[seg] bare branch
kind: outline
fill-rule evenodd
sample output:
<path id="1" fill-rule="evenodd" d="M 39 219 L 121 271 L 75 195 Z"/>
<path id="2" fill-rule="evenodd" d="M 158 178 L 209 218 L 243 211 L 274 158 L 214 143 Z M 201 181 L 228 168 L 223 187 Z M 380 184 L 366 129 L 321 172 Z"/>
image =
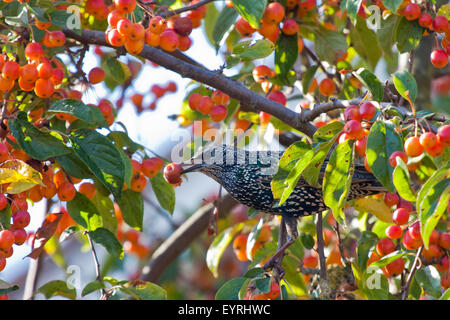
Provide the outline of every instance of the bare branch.
<path id="1" fill-rule="evenodd" d="M 147 281 L 156 282 L 169 265 L 198 237 L 207 229 L 210 217 L 214 209 L 214 203 L 209 203 L 198 210 L 183 224 L 164 241 L 153 254 L 150 261 L 143 271 L 143 280 Z M 220 202 L 220 213 L 224 214 L 228 213 L 233 206 L 238 203 L 230 196 L 226 194 Z"/>

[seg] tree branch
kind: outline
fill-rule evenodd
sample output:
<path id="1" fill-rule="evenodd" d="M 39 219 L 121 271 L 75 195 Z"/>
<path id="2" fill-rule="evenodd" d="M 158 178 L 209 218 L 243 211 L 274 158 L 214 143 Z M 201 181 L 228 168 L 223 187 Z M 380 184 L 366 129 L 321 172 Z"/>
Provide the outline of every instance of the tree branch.
<path id="1" fill-rule="evenodd" d="M 316 130 L 315 126 L 301 118 L 299 114 L 246 88 L 245 86 L 219 73 L 208 70 L 197 66 L 179 59 L 163 51 L 153 47 L 145 46 L 139 56 L 144 58 L 179 74 L 183 77 L 187 77 L 210 86 L 227 94 L 231 97 L 240 101 L 241 105 L 257 112 L 262 111 L 271 114 L 285 123 L 311 137 Z M 104 33 L 99 31 L 83 30 L 80 35 L 66 28 L 64 30 L 66 37 L 74 39 L 84 44 L 94 44 L 104 46 L 111 47 L 105 40 Z"/>
<path id="2" fill-rule="evenodd" d="M 152 258 L 146 267 L 144 268 L 142 278 L 146 281 L 156 282 L 162 274 L 167 268 L 183 251 L 189 247 L 192 242 L 206 230 L 209 224 L 210 215 L 213 213 L 214 207 L 214 203 L 209 203 L 198 210 L 181 225 L 176 231 L 171 234 L 169 238 L 164 241 L 153 254 Z M 229 195 L 225 195 L 220 202 L 219 212 L 226 215 L 237 202 Z"/>

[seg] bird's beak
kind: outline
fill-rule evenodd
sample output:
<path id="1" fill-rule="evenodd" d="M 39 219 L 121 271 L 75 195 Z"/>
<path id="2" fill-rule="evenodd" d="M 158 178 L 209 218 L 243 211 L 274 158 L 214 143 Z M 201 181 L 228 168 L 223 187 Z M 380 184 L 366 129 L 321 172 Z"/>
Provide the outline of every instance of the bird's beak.
<path id="1" fill-rule="evenodd" d="M 181 174 L 185 174 L 186 173 L 198 171 L 202 168 L 203 168 L 203 164 L 195 164 L 190 167 L 185 169 L 181 172 Z"/>

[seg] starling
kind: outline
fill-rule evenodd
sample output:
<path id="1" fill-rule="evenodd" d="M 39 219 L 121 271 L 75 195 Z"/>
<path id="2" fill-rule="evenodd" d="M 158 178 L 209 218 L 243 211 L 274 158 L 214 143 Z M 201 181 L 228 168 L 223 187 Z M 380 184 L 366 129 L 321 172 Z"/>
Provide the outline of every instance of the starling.
<path id="1" fill-rule="evenodd" d="M 282 254 L 285 249 L 294 242 L 298 236 L 297 227 L 298 218 L 309 215 L 317 214 L 327 209 L 323 201 L 322 188 L 308 185 L 305 180 L 301 179 L 287 200 L 281 206 L 276 206 L 277 200 L 274 199 L 271 187 L 271 182 L 274 175 L 278 170 L 278 163 L 284 151 L 249 151 L 226 145 L 217 145 L 202 152 L 200 157 L 192 159 L 193 165 L 183 170 L 182 174 L 190 172 L 201 172 L 213 179 L 223 186 L 231 196 L 239 202 L 247 206 L 266 213 L 276 215 L 281 215 L 285 221 L 288 237 L 287 242 L 283 245 L 266 265 L 271 263 Z M 356 165 L 352 178 L 352 182 L 347 199 L 349 200 L 386 191 L 373 175 L 366 170 L 364 166 Z M 327 161 L 325 161 L 321 169 L 322 177 L 326 167 Z M 323 178 L 318 178 L 320 183 Z"/>

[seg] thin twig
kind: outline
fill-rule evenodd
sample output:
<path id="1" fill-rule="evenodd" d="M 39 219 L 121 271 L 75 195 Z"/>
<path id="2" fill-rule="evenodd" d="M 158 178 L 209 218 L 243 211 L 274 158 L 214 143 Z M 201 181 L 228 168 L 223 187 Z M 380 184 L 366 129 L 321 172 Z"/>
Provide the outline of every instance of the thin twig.
<path id="1" fill-rule="evenodd" d="M 216 0 L 203 0 L 194 4 L 177 9 L 170 11 L 165 12 L 167 13 L 160 15 L 166 18 L 181 14 L 181 13 L 197 9 L 204 5 L 208 4 L 209 3 L 214 1 Z"/>
<path id="2" fill-rule="evenodd" d="M 323 228 L 323 217 L 321 212 L 317 216 L 316 230 L 317 236 L 317 248 L 316 250 L 319 256 L 320 278 L 324 280 L 326 280 L 327 276 L 326 271 L 326 262 L 324 250 Z"/>
<path id="3" fill-rule="evenodd" d="M 336 220 L 336 224 L 334 228 L 337 235 L 338 241 L 338 247 L 340 254 L 343 264 L 345 268 L 348 264 L 348 261 L 344 255 L 344 249 L 341 237 L 340 230 L 340 226 L 338 222 Z"/>
<path id="4" fill-rule="evenodd" d="M 410 285 L 412 281 L 414 275 L 417 269 L 418 264 L 420 261 L 420 256 L 423 250 L 424 246 L 422 245 L 417 251 L 413 264 L 407 278 L 405 286 L 403 287 L 402 300 L 406 300 L 408 296 L 409 292 Z"/>
<path id="5" fill-rule="evenodd" d="M 86 235 L 88 239 L 92 254 L 93 257 L 96 270 L 96 280 L 102 283 L 100 264 L 98 259 L 94 245 L 89 233 L 88 231 L 86 234 Z M 101 300 L 106 294 L 106 292 L 104 288 L 101 289 L 102 295 Z"/>

